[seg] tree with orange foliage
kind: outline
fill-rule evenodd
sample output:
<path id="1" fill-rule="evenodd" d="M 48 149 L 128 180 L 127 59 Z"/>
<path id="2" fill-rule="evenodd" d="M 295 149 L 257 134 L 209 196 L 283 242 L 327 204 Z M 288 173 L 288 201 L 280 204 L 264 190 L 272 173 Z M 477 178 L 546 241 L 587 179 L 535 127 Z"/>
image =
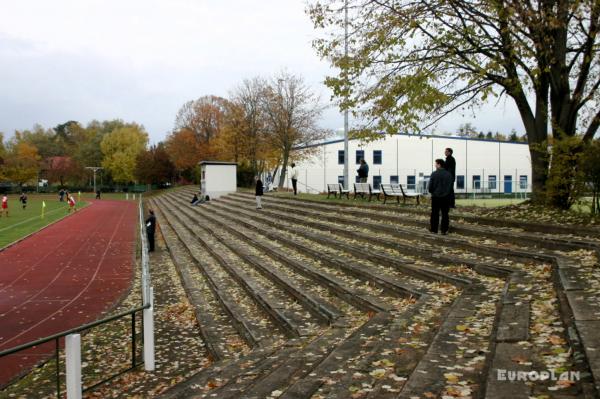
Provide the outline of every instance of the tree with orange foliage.
<path id="1" fill-rule="evenodd" d="M 208 95 L 195 100 L 186 102 L 177 113 L 175 124 L 175 130 L 179 130 L 186 129 L 192 131 L 196 137 L 198 142 L 205 144 L 209 144 L 219 133 L 223 122 L 223 118 L 226 108 L 227 100 L 218 96 Z"/>
<path id="2" fill-rule="evenodd" d="M 46 159 L 44 163 L 45 176 L 49 181 L 50 183 L 59 182 L 61 186 L 64 186 L 66 180 L 77 180 L 81 178 L 84 172 L 79 164 L 74 159 L 69 156 L 54 156 Z"/>
<path id="3" fill-rule="evenodd" d="M 40 157 L 37 149 L 34 145 L 24 142 L 12 141 L 14 142 L 9 143 L 9 150 L 3 166 L 5 178 L 9 181 L 17 183 L 21 186 L 27 183 L 33 182 L 36 180 L 40 167 Z"/>
<path id="4" fill-rule="evenodd" d="M 194 132 L 188 129 L 184 128 L 173 132 L 166 138 L 165 145 L 165 149 L 170 159 L 173 163 L 177 172 L 180 177 L 183 175 L 190 178 L 194 169 L 203 157 L 203 149 Z"/>

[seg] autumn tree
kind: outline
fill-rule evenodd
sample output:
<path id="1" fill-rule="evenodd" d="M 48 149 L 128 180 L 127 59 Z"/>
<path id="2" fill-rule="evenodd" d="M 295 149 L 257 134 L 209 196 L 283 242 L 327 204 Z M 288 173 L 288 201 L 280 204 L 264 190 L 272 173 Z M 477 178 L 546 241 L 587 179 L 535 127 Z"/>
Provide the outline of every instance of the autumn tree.
<path id="1" fill-rule="evenodd" d="M 40 157 L 36 147 L 28 143 L 15 140 L 14 136 L 9 145 L 3 167 L 5 178 L 9 181 L 19 184 L 19 186 L 29 183 L 36 182 L 40 167 Z"/>
<path id="2" fill-rule="evenodd" d="M 84 173 L 80 165 L 72 158 L 68 156 L 56 156 L 47 158 L 44 162 L 44 174 L 50 183 L 58 182 L 61 186 L 65 185 L 66 181 L 77 181 L 81 179 Z"/>
<path id="3" fill-rule="evenodd" d="M 232 93 L 231 99 L 241 110 L 241 120 L 239 124 L 241 130 L 238 132 L 242 139 L 244 157 L 250 164 L 254 174 L 258 174 L 264 167 L 258 164 L 265 159 L 265 156 L 269 149 L 265 136 L 265 124 L 264 109 L 262 106 L 267 87 L 267 83 L 263 78 L 255 77 L 256 78 L 244 80 Z"/>
<path id="4" fill-rule="evenodd" d="M 194 170 L 203 156 L 201 145 L 198 141 L 194 132 L 188 129 L 182 129 L 172 133 L 166 138 L 165 145 L 165 149 L 178 174 L 191 178 L 193 170 Z"/>
<path id="5" fill-rule="evenodd" d="M 598 33 L 600 18 L 600 2 L 593 0 L 570 1 L 562 0 L 527 1 L 515 0 L 444 0 L 392 1 L 348 0 L 350 56 L 343 56 L 344 37 L 338 28 L 344 24 L 344 0 L 325 0 L 313 2 L 309 7 L 309 13 L 316 28 L 322 29 L 325 34 L 315 42 L 316 51 L 341 70 L 338 76 L 327 78 L 326 82 L 345 109 L 350 109 L 364 121 L 359 131 L 366 135 L 374 132 L 419 131 L 447 115 L 468 106 L 475 107 L 491 98 L 506 95 L 515 102 L 527 136 L 532 164 L 533 200 L 540 202 L 545 199 L 546 182 L 552 173 L 572 174 L 573 170 L 551 169 L 549 141 L 549 133 L 558 141 L 581 133 L 584 143 L 592 140 L 600 125 L 600 108 L 598 104 L 598 90 L 600 86 Z M 552 204 L 562 207 L 566 206 L 564 199 L 559 196 L 550 198 Z"/>
<path id="6" fill-rule="evenodd" d="M 138 155 L 136 161 L 135 177 L 140 182 L 148 184 L 160 184 L 168 182 L 171 182 L 175 174 L 175 167 L 166 151 L 163 143 L 159 143 L 158 145 L 152 146 L 149 149 L 141 151 Z"/>
<path id="7" fill-rule="evenodd" d="M 102 166 L 110 172 L 114 180 L 119 183 L 127 183 L 135 180 L 134 175 L 136 160 L 139 153 L 145 149 L 148 142 L 148 136 L 142 126 L 136 125 L 131 125 L 124 127 L 120 127 L 105 135 L 101 143 L 101 148 L 103 156 Z"/>
<path id="8" fill-rule="evenodd" d="M 194 133 L 196 139 L 200 144 L 205 155 L 205 158 L 210 158 L 211 154 L 211 149 L 210 145 L 212 140 L 216 138 L 220 131 L 222 126 L 227 100 L 221 97 L 209 95 L 201 97 L 196 100 L 186 102 L 177 113 L 175 121 L 175 131 L 186 129 Z"/>
<path id="9" fill-rule="evenodd" d="M 282 72 L 271 80 L 265 89 L 262 99 L 262 110 L 265 122 L 266 142 L 278 151 L 283 172 L 280 174 L 279 187 L 283 187 L 285 180 L 285 176 L 291 152 L 293 148 L 313 143 L 326 136 L 326 131 L 318 127 L 317 123 L 322 113 L 323 108 L 319 103 L 319 99 L 304 82 L 301 77 L 286 72 Z"/>

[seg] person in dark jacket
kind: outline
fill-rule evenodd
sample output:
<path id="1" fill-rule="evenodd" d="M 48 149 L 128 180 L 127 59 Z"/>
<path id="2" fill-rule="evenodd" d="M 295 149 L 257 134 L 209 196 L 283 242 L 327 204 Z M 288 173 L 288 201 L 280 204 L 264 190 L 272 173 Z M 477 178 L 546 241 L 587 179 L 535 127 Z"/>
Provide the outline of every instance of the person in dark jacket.
<path id="1" fill-rule="evenodd" d="M 358 170 L 357 171 L 360 183 L 366 183 L 368 179 L 369 166 L 368 165 L 364 159 L 360 159 L 360 166 Z"/>
<path id="2" fill-rule="evenodd" d="M 453 156 L 453 152 L 452 148 L 445 148 L 445 155 L 446 157 L 444 169 L 445 169 L 451 174 L 452 178 L 452 192 L 449 198 L 449 208 L 455 208 L 455 201 L 454 184 L 456 176 L 456 162 Z"/>
<path id="3" fill-rule="evenodd" d="M 191 201 L 191 205 L 194 206 L 198 205 L 198 204 L 200 201 L 197 195 L 198 194 L 194 194 L 192 199 Z"/>
<path id="4" fill-rule="evenodd" d="M 149 212 L 149 217 L 145 220 L 146 225 L 146 229 L 149 247 L 149 252 L 153 252 L 155 247 L 155 240 L 156 218 L 152 209 L 150 209 Z"/>
<path id="5" fill-rule="evenodd" d="M 255 193 L 256 199 L 256 209 L 262 209 L 261 200 L 261 199 L 263 195 L 263 183 L 258 175 L 255 177 L 256 183 Z"/>
<path id="6" fill-rule="evenodd" d="M 452 193 L 452 187 L 453 183 L 451 174 L 444 167 L 444 160 L 438 158 L 435 162 L 436 171 L 433 172 L 430 177 L 428 190 L 431 195 L 431 202 L 432 206 L 430 222 L 430 232 L 438 234 L 439 218 L 440 210 L 442 215 L 441 228 L 441 232 L 443 235 L 447 234 L 449 227 L 449 211 L 450 197 Z"/>

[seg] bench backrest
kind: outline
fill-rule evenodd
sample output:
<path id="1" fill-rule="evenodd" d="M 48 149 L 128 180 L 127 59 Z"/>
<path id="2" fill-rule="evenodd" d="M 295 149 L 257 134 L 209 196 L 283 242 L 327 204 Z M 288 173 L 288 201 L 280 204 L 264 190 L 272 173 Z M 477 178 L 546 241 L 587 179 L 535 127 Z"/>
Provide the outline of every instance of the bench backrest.
<path id="1" fill-rule="evenodd" d="M 403 193 L 399 184 L 381 184 L 380 186 L 385 195 L 403 195 Z"/>
<path id="2" fill-rule="evenodd" d="M 360 193 L 369 193 L 370 191 L 370 184 L 368 183 L 354 183 L 354 188 L 355 192 Z"/>
<path id="3" fill-rule="evenodd" d="M 327 184 L 328 192 L 338 192 L 340 189 L 340 184 L 338 183 L 334 184 Z"/>

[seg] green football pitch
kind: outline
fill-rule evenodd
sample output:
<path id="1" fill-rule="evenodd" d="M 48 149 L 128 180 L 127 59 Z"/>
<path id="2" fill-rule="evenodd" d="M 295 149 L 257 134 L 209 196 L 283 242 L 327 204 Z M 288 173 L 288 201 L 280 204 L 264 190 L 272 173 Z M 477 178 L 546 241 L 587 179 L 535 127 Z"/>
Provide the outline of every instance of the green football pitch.
<path id="1" fill-rule="evenodd" d="M 3 212 L 0 218 L 0 249 L 68 215 L 68 206 L 67 202 L 59 202 L 57 195 L 46 195 L 28 194 L 28 200 L 26 209 L 23 209 L 19 199 L 19 195 L 8 195 L 9 213 L 7 218 Z M 86 206 L 85 198 L 81 198 L 81 201 L 77 201 L 77 207 L 79 209 Z M 42 218 L 42 202 L 45 202 L 44 216 Z M 77 194 L 74 198 L 77 200 Z"/>

